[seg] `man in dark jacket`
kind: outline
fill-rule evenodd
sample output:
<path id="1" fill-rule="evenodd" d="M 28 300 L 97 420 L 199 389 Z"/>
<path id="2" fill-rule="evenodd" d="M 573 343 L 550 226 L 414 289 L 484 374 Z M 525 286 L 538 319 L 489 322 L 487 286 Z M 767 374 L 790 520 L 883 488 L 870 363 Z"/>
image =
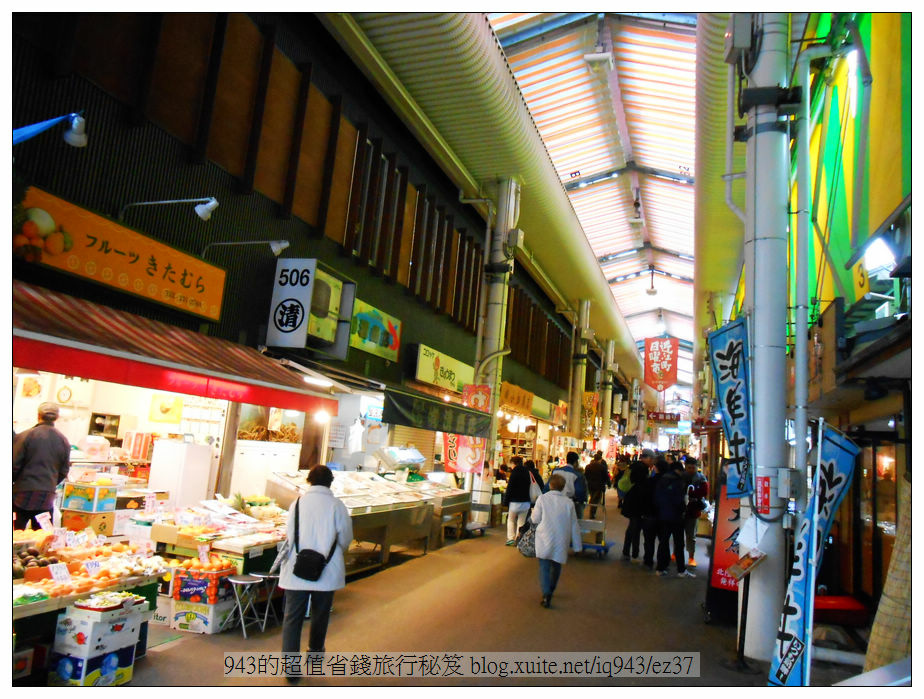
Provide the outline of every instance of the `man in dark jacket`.
<path id="1" fill-rule="evenodd" d="M 665 460 L 658 460 L 657 467 L 661 475 L 656 485 L 653 500 L 658 521 L 657 573 L 661 577 L 668 575 L 668 568 L 670 561 L 670 540 L 673 539 L 674 551 L 679 577 L 694 577 L 693 573 L 686 570 L 683 545 L 684 532 L 683 525 L 685 506 L 686 483 L 683 477 L 682 468 L 678 462 L 674 468 Z"/>
<path id="2" fill-rule="evenodd" d="M 520 456 L 512 456 L 513 469 L 510 473 L 506 490 L 503 497 L 502 504 L 508 507 L 507 530 L 507 538 L 506 545 L 511 546 L 516 545 L 517 531 L 525 524 L 531 505 L 529 490 L 531 482 L 529 471 Z"/>
<path id="3" fill-rule="evenodd" d="M 686 549 L 689 559 L 686 566 L 693 568 L 697 566 L 695 558 L 695 537 L 698 520 L 701 513 L 706 509 L 706 499 L 708 495 L 708 483 L 705 475 L 698 471 L 698 463 L 695 457 L 687 456 L 684 461 L 684 478 L 687 488 L 686 506 L 684 516 L 684 525 Z"/>
<path id="4" fill-rule="evenodd" d="M 606 489 L 610 483 L 610 477 L 606 463 L 604 460 L 602 451 L 596 451 L 594 458 L 585 468 L 584 473 L 588 491 L 589 513 L 590 518 L 596 518 L 594 505 L 603 503 Z"/>
<path id="5" fill-rule="evenodd" d="M 52 403 L 41 403 L 38 413 L 39 423 L 15 436 L 13 446 L 13 510 L 16 517 L 16 527 L 24 529 L 30 521 L 34 529 L 41 528 L 36 516 L 44 513 L 50 513 L 54 505 L 55 490 L 58 484 L 66 478 L 69 470 L 70 446 L 66 437 L 53 426 L 59 415 L 58 405 Z"/>
<path id="6" fill-rule="evenodd" d="M 569 451 L 566 455 L 566 465 L 555 469 L 552 473 L 557 473 L 565 479 L 566 484 L 563 490 L 564 495 L 570 498 L 574 502 L 576 514 L 578 519 L 582 518 L 585 505 L 587 501 L 587 490 L 586 481 L 579 467 L 579 455 L 573 451 Z"/>

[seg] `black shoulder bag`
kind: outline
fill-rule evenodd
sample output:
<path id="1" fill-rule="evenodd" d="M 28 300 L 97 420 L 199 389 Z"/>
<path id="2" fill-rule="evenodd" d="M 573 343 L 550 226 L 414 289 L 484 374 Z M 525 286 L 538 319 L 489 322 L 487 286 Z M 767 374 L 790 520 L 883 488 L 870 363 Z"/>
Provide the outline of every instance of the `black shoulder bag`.
<path id="1" fill-rule="evenodd" d="M 295 547 L 296 557 L 293 570 L 295 576 L 311 582 L 317 581 L 321 576 L 326 565 L 330 560 L 335 550 L 337 543 L 336 533 L 329 553 L 326 558 L 323 554 L 312 549 L 299 550 L 298 542 L 300 537 L 299 515 L 300 503 L 296 506 L 295 529 Z"/>

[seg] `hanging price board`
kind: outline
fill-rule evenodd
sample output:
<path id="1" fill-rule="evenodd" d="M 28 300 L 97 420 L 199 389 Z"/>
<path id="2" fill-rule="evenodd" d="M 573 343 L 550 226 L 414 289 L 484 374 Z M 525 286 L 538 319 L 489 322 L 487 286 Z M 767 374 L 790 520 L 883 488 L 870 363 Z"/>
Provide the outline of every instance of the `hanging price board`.
<path id="1" fill-rule="evenodd" d="M 48 567 L 54 581 L 60 583 L 65 583 L 71 581 L 71 576 L 66 563 L 50 564 Z"/>

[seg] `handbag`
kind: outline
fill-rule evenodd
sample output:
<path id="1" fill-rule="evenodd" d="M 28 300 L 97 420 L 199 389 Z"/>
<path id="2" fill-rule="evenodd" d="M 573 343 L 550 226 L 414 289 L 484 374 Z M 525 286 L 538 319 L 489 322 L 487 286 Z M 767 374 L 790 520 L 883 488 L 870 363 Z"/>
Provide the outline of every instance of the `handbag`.
<path id="1" fill-rule="evenodd" d="M 308 581 L 315 582 L 320 578 L 326 565 L 330 560 L 335 550 L 337 542 L 336 533 L 329 553 L 326 557 L 321 553 L 312 549 L 304 549 L 299 552 L 298 541 L 300 532 L 299 523 L 300 502 L 296 509 L 294 546 L 296 554 L 293 570 L 295 576 Z"/>
<path id="2" fill-rule="evenodd" d="M 530 482 L 529 492 L 530 502 L 534 504 L 542 493 L 542 490 L 532 473 L 529 473 L 531 484 Z"/>
<path id="3" fill-rule="evenodd" d="M 536 525 L 528 518 L 525 526 L 529 526 L 526 530 L 520 537 L 517 543 L 517 547 L 521 554 L 527 557 L 536 557 L 535 542 Z"/>

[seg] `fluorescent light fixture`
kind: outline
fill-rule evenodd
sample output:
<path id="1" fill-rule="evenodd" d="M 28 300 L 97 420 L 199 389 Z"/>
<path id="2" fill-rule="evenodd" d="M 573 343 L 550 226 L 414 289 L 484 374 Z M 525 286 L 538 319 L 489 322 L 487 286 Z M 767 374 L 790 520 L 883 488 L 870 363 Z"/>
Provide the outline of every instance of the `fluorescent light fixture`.
<path id="1" fill-rule="evenodd" d="M 240 241 L 212 242 L 207 244 L 202 250 L 200 257 L 205 257 L 206 253 L 211 247 L 224 246 L 253 245 L 269 245 L 274 256 L 278 257 L 281 252 L 290 246 L 289 240 L 250 240 L 248 241 Z"/>
<path id="2" fill-rule="evenodd" d="M 333 386 L 333 382 L 329 380 L 323 378 L 312 376 L 304 376 L 303 379 L 304 382 L 315 386 L 326 388 Z"/>
<path id="3" fill-rule="evenodd" d="M 194 209 L 197 215 L 203 220 L 208 220 L 213 212 L 218 206 L 218 200 L 214 197 L 205 197 L 201 198 L 181 199 L 135 202 L 129 203 L 122 207 L 118 214 L 118 220 L 123 220 L 126 212 L 130 207 L 192 203 L 198 204 Z"/>

